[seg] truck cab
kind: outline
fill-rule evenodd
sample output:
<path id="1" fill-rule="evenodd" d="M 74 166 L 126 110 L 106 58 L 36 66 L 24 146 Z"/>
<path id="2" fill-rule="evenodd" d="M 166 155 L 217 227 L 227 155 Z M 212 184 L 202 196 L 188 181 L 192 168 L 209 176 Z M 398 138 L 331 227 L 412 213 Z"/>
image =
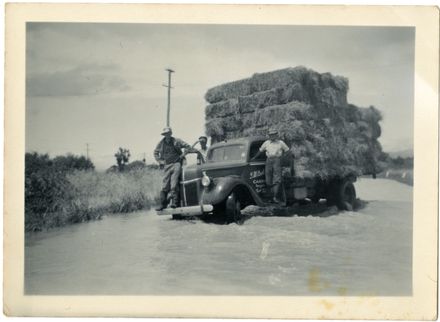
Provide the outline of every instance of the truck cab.
<path id="1" fill-rule="evenodd" d="M 229 222 L 240 220 L 242 209 L 249 205 L 266 206 L 270 205 L 270 201 L 273 197 L 265 182 L 265 165 L 266 157 L 263 153 L 255 160 L 250 161 L 257 153 L 266 138 L 262 137 L 248 137 L 219 142 L 212 145 L 208 150 L 206 163 L 198 165 L 191 165 L 183 167 L 179 191 L 180 199 L 179 208 L 168 208 L 157 213 L 161 215 L 171 215 L 175 218 L 183 216 L 196 216 L 212 214 L 223 216 Z M 320 185 L 317 178 L 296 178 L 294 171 L 294 160 L 292 154 L 288 153 L 282 160 L 283 177 L 282 184 L 282 195 L 280 199 L 284 201 L 284 206 L 306 198 L 316 199 L 327 192 L 322 189 L 326 185 Z"/>

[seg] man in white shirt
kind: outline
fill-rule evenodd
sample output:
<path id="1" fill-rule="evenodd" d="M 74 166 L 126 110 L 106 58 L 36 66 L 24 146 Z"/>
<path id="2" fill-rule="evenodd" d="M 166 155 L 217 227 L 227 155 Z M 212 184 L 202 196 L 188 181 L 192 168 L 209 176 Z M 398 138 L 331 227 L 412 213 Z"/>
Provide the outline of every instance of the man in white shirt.
<path id="1" fill-rule="evenodd" d="M 263 143 L 258 152 L 251 160 L 254 160 L 262 153 L 266 152 L 267 157 L 265 167 L 265 173 L 266 185 L 273 188 L 273 201 L 276 203 L 281 203 L 277 198 L 279 192 L 281 181 L 281 158 L 283 154 L 289 151 L 288 147 L 283 141 L 278 138 L 278 131 L 275 129 L 270 129 L 268 135 L 269 133 L 269 140 L 267 140 Z"/>

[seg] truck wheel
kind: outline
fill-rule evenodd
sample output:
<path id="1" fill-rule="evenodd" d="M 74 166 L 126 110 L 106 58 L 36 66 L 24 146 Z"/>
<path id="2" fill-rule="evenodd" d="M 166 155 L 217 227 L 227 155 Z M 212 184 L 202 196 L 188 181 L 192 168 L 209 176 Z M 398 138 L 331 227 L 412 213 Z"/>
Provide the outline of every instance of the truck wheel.
<path id="1" fill-rule="evenodd" d="M 241 212 L 241 204 L 239 199 L 237 195 L 233 192 L 228 196 L 226 200 L 225 207 L 225 214 L 227 223 L 230 223 L 234 222 L 238 224 L 242 224 L 243 220 Z"/>
<path id="2" fill-rule="evenodd" d="M 356 198 L 356 193 L 355 188 L 352 182 L 348 180 L 344 180 L 339 186 L 337 191 L 336 202 L 337 207 L 341 210 L 345 210 L 352 211 L 355 204 Z"/>

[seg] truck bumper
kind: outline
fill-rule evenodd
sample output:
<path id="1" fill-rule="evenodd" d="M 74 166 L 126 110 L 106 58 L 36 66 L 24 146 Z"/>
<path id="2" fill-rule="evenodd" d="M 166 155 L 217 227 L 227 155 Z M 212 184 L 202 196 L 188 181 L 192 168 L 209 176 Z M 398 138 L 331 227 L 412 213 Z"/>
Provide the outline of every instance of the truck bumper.
<path id="1" fill-rule="evenodd" d="M 172 215 L 191 216 L 195 216 L 200 215 L 214 211 L 213 210 L 213 205 L 207 204 L 202 204 L 204 205 L 192 206 L 185 207 L 171 208 L 167 208 L 161 211 L 157 211 L 157 215 Z"/>

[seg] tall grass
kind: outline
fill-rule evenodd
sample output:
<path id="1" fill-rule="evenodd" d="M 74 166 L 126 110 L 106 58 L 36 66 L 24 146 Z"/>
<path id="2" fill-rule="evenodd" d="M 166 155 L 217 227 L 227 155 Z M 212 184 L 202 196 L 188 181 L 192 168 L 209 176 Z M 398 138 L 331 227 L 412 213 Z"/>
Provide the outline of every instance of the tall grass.
<path id="1" fill-rule="evenodd" d="M 90 170 L 82 170 L 67 173 L 62 180 L 56 180 L 57 184 L 61 181 L 59 192 L 49 196 L 43 191 L 39 194 L 50 198 L 51 205 L 57 205 L 50 207 L 44 207 L 47 200 L 38 199 L 34 196 L 28 201 L 34 203 L 41 203 L 43 207 L 26 207 L 25 227 L 27 231 L 37 231 L 58 226 L 101 218 L 104 213 L 125 213 L 150 207 L 157 202 L 161 181 L 161 176 L 158 170 L 144 168 L 120 173 L 102 173 Z"/>

